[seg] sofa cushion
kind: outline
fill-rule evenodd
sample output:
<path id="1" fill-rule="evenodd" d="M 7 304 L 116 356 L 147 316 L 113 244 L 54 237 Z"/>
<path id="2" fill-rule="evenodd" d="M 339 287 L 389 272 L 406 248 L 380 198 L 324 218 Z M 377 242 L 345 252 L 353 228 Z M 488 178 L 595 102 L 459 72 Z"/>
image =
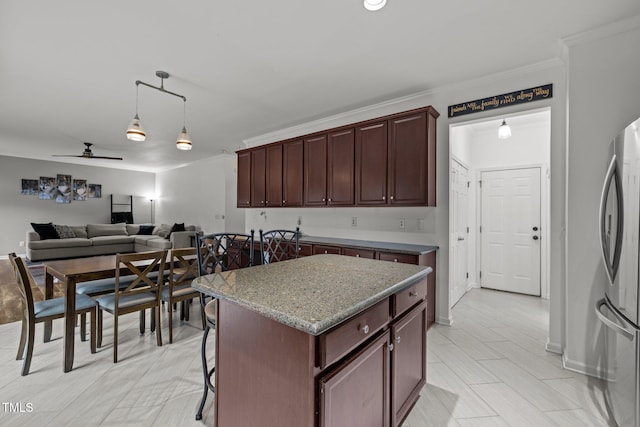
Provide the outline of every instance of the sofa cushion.
<path id="1" fill-rule="evenodd" d="M 72 230 L 70 226 L 64 225 L 58 225 L 54 224 L 54 227 L 60 239 L 75 238 L 76 236 L 73 230 Z"/>
<path id="2" fill-rule="evenodd" d="M 113 235 L 111 236 L 99 236 L 91 238 L 90 240 L 93 246 L 109 245 L 118 244 L 122 244 L 133 243 L 134 240 L 134 236 L 130 236 L 126 235 L 122 236 L 118 235 Z"/>
<path id="3" fill-rule="evenodd" d="M 77 226 L 73 226 L 73 225 L 69 227 L 74 231 L 75 237 L 80 238 L 88 238 L 87 229 L 85 225 Z"/>
<path id="4" fill-rule="evenodd" d="M 139 224 L 126 224 L 126 230 L 129 236 L 130 235 L 134 235 L 138 233 L 140 226 Z"/>
<path id="5" fill-rule="evenodd" d="M 88 238 L 92 238 L 100 236 L 128 236 L 125 223 L 121 223 L 117 224 L 87 224 L 87 230 Z"/>
<path id="6" fill-rule="evenodd" d="M 36 241 L 30 241 L 30 249 L 38 250 L 39 249 L 71 248 L 74 247 L 88 247 L 92 245 L 92 241 L 88 239 L 78 238 L 69 238 L 65 239 L 52 239 Z"/>
<path id="7" fill-rule="evenodd" d="M 48 223 L 31 223 L 32 228 L 37 232 L 41 240 L 54 239 L 60 239 L 52 223 L 50 222 Z"/>
<path id="8" fill-rule="evenodd" d="M 147 246 L 147 247 L 155 249 L 171 249 L 172 243 L 159 236 L 155 235 L 135 235 L 135 243 Z"/>

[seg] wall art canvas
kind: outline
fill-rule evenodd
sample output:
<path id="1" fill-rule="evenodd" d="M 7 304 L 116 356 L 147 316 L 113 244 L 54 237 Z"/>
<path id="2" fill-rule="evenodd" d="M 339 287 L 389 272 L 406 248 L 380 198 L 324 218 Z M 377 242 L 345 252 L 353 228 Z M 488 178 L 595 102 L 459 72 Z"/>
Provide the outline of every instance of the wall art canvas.
<path id="1" fill-rule="evenodd" d="M 22 179 L 21 190 L 21 194 L 26 195 L 35 195 L 39 193 L 39 181 L 35 179 Z"/>
<path id="2" fill-rule="evenodd" d="M 71 203 L 72 197 L 72 184 L 71 175 L 59 174 L 57 176 L 57 186 L 56 203 L 61 203 L 66 204 Z"/>
<path id="3" fill-rule="evenodd" d="M 56 178 L 52 177 L 40 177 L 39 182 L 39 199 L 46 200 L 54 200 L 56 196 L 57 191 Z"/>
<path id="4" fill-rule="evenodd" d="M 88 184 L 88 198 L 101 198 L 101 185 L 99 184 Z"/>
<path id="5" fill-rule="evenodd" d="M 87 199 L 87 184 L 86 180 L 78 179 L 73 179 L 73 200 L 79 201 L 83 201 Z"/>

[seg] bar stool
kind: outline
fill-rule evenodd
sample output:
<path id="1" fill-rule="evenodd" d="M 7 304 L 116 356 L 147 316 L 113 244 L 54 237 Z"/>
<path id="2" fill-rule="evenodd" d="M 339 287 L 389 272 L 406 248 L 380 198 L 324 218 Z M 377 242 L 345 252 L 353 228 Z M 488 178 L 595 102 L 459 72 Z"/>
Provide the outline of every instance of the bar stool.
<path id="1" fill-rule="evenodd" d="M 196 233 L 198 270 L 200 276 L 230 270 L 253 266 L 254 253 L 254 230 L 250 230 L 250 234 L 232 233 L 217 233 L 202 235 Z M 207 339 L 211 330 L 215 330 L 217 314 L 217 301 L 213 299 L 206 303 L 206 296 L 200 293 L 200 303 L 204 307 L 205 325 L 201 348 L 201 352 L 204 381 L 204 390 L 200 405 L 196 415 L 196 420 L 202 420 L 202 413 L 209 391 L 216 393 L 214 384 L 210 381 L 215 371 L 215 365 L 209 370 L 206 351 Z"/>

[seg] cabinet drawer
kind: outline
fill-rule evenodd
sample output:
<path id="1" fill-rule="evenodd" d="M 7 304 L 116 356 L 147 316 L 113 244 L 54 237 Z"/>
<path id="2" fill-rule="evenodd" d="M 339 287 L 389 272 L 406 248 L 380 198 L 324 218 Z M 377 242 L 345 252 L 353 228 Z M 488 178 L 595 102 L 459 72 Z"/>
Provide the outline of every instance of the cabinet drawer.
<path id="1" fill-rule="evenodd" d="M 392 306 L 392 315 L 395 319 L 417 303 L 426 299 L 427 297 L 427 279 L 425 278 L 415 284 L 393 295 L 391 300 Z"/>
<path id="2" fill-rule="evenodd" d="M 299 246 L 299 257 L 310 256 L 313 254 L 312 248 L 312 244 L 308 244 L 300 243 Z"/>
<path id="3" fill-rule="evenodd" d="M 333 246 L 317 245 L 313 245 L 313 254 L 340 254 L 340 247 Z"/>
<path id="4" fill-rule="evenodd" d="M 342 255 L 363 258 L 371 259 L 375 259 L 375 252 L 370 250 L 350 248 L 342 248 Z"/>
<path id="5" fill-rule="evenodd" d="M 323 369 L 341 358 L 384 327 L 389 321 L 389 299 L 386 298 L 372 307 L 346 321 L 340 325 L 319 337 L 319 364 L 321 369 Z"/>
<path id="6" fill-rule="evenodd" d="M 378 252 L 378 259 L 388 261 L 412 264 L 418 264 L 418 256 L 409 254 L 398 253 L 384 252 Z"/>

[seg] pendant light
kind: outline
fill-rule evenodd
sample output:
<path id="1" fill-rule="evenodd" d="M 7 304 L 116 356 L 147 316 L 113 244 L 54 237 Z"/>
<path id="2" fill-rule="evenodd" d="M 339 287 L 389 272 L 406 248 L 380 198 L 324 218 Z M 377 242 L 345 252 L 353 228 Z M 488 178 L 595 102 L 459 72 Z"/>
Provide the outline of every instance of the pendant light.
<path id="1" fill-rule="evenodd" d="M 183 127 L 181 131 L 178 136 L 176 143 L 176 148 L 180 150 L 192 150 L 192 143 L 188 135 L 186 128 L 186 99 L 183 105 L 184 106 L 183 113 Z"/>
<path id="2" fill-rule="evenodd" d="M 386 4 L 386 0 L 364 0 L 364 6 L 367 10 L 372 11 L 376 11 L 382 9 Z"/>
<path id="3" fill-rule="evenodd" d="M 146 140 L 146 134 L 140 123 L 140 120 L 138 114 L 138 85 L 136 85 L 136 113 L 134 117 L 128 127 L 126 133 L 127 139 L 136 142 L 141 142 Z"/>
<path id="4" fill-rule="evenodd" d="M 503 121 L 499 128 L 498 133 L 498 138 L 501 139 L 506 139 L 510 137 L 511 137 L 511 129 L 509 125 L 507 124 L 505 119 L 503 119 Z"/>
<path id="5" fill-rule="evenodd" d="M 169 73 L 162 71 L 156 71 L 155 75 L 161 79 L 161 83 L 159 87 L 149 84 L 139 80 L 135 81 L 136 87 L 136 114 L 130 124 L 126 132 L 127 138 L 133 141 L 144 141 L 146 138 L 146 134 L 141 125 L 138 113 L 138 89 L 139 85 L 143 85 L 159 91 L 168 94 L 181 98 L 183 101 L 183 127 L 178 136 L 176 143 L 177 149 L 184 150 L 191 150 L 192 146 L 192 142 L 189 137 L 186 128 L 186 97 L 177 93 L 169 91 L 164 88 L 164 79 L 169 78 Z"/>

